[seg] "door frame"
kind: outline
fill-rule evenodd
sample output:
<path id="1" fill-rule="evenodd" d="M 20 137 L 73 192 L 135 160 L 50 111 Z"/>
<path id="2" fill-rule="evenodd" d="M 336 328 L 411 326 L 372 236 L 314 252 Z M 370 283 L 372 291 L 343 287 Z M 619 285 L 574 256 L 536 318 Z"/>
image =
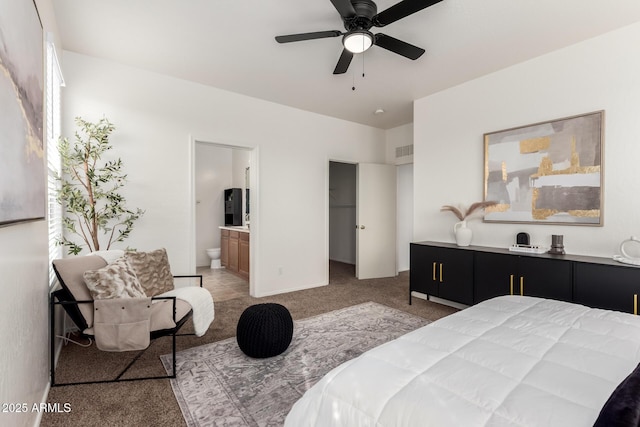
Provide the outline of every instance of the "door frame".
<path id="1" fill-rule="evenodd" d="M 250 211 L 251 218 L 250 222 L 251 232 L 249 233 L 250 243 L 250 259 L 249 292 L 251 296 L 255 296 L 259 287 L 259 282 L 257 279 L 259 271 L 259 237 L 260 233 L 259 214 L 260 201 L 259 180 L 259 148 L 257 145 L 228 141 L 225 142 L 218 138 L 202 138 L 189 135 L 189 157 L 190 163 L 189 168 L 190 172 L 189 177 L 189 216 L 190 220 L 189 235 L 189 248 L 188 253 L 189 265 L 193 266 L 195 272 L 196 260 L 196 191 L 195 178 L 196 170 L 195 166 L 196 144 L 201 143 L 223 148 L 236 149 L 250 151 L 250 157 L 251 171 L 250 175 L 251 203 Z"/>

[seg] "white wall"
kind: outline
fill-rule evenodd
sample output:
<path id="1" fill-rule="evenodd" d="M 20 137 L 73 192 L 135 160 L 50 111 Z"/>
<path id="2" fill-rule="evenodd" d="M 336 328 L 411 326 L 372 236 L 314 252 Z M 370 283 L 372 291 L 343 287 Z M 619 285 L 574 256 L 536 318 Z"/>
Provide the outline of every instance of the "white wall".
<path id="1" fill-rule="evenodd" d="M 638 162 L 640 158 L 640 126 L 638 101 L 640 97 L 640 56 L 635 54 L 640 43 L 640 23 L 633 25 L 511 67 L 416 101 L 414 107 L 415 152 L 414 157 L 414 240 L 454 241 L 452 227 L 456 220 L 452 214 L 439 212 L 440 207 L 445 204 L 476 202 L 483 199 L 483 133 L 600 110 L 606 110 L 604 152 L 604 227 L 493 224 L 471 221 L 470 226 L 474 232 L 473 244 L 500 247 L 507 247 L 514 242 L 516 232 L 525 231 L 531 235 L 532 243 L 549 246 L 552 234 L 563 234 L 567 253 L 612 256 L 622 240 L 640 232 L 640 210 Z"/>
<path id="2" fill-rule="evenodd" d="M 208 266 L 211 262 L 206 252 L 207 249 L 220 247 L 220 231 L 219 226 L 224 225 L 224 190 L 232 187 L 232 149 L 205 143 L 196 143 L 195 164 L 196 230 L 196 266 Z"/>
<path id="3" fill-rule="evenodd" d="M 250 150 L 233 149 L 232 152 L 233 177 L 232 184 L 234 188 L 239 188 L 246 189 L 245 174 L 245 168 L 250 166 Z"/>
<path id="4" fill-rule="evenodd" d="M 196 247 L 191 238 L 193 217 L 191 145 L 193 139 L 247 147 L 257 147 L 258 162 L 256 175 L 258 198 L 252 192 L 251 245 L 251 290 L 256 297 L 326 284 L 328 280 L 328 187 L 328 159 L 335 158 L 356 162 L 385 162 L 385 134 L 382 130 L 323 116 L 78 54 L 65 52 L 63 70 L 65 77 L 63 134 L 71 135 L 74 130 L 72 118 L 78 115 L 93 121 L 105 114 L 117 127 L 112 139 L 115 153 L 123 159 L 129 180 L 125 195 L 133 206 L 145 209 L 146 213 L 136 225 L 127 244 L 144 251 L 166 246 L 174 273 L 192 272 L 196 259 L 190 259 L 190 248 Z"/>
<path id="5" fill-rule="evenodd" d="M 399 165 L 404 164 L 413 163 L 413 155 L 409 155 L 400 157 L 396 157 L 396 148 L 411 145 L 414 143 L 413 138 L 413 123 L 411 123 L 386 130 L 386 163 Z"/>
<path id="6" fill-rule="evenodd" d="M 246 168 L 250 166 L 251 151 L 242 149 L 232 149 L 232 188 L 242 188 L 242 222 L 245 226 L 247 218 L 245 214 L 246 210 L 246 189 L 250 188 L 250 184 L 246 182 Z"/>
<path id="7" fill-rule="evenodd" d="M 400 157 L 396 157 L 396 148 L 411 145 L 413 144 L 413 123 L 409 123 L 386 131 L 386 162 L 390 164 L 397 164 L 397 195 L 396 199 L 397 207 L 397 229 L 396 233 L 397 239 L 397 261 L 398 271 L 404 271 L 409 270 L 410 266 L 409 253 L 409 246 L 413 239 L 413 155 L 409 155 Z"/>
<path id="8" fill-rule="evenodd" d="M 413 181 L 414 165 L 410 163 L 397 166 L 397 180 L 396 178 L 397 192 L 396 200 L 397 206 L 397 228 L 396 232 L 397 240 L 397 261 L 398 271 L 406 271 L 410 269 L 410 244 L 413 240 L 413 204 L 414 188 Z"/>
<path id="9" fill-rule="evenodd" d="M 30 411 L 32 405 L 43 401 L 47 388 L 49 371 L 48 364 L 48 266 L 47 225 L 45 221 L 39 221 L 0 228 L 0 271 L 2 294 L 0 301 L 0 341 L 2 345 L 0 351 L 0 403 L 27 403 L 29 408 L 27 413 L 0 413 L 0 425 L 13 426 L 22 426 L 33 425 L 38 414 Z"/>
<path id="10" fill-rule="evenodd" d="M 28 405 L 28 412 L 0 412 L 0 426 L 31 426 L 37 423 L 40 418 L 40 414 L 31 411 L 32 405 L 45 401 L 48 388 L 49 365 L 48 302 L 49 291 L 48 280 L 48 224 L 42 220 L 34 222 L 18 224 L 0 228 L 0 286 L 2 293 L 0 300 L 0 389 L 0 400 L 1 404 L 24 403 Z M 37 1 L 38 9 L 45 31 L 55 31 L 55 22 L 50 2 Z M 0 155 L 0 168 L 4 159 Z"/>

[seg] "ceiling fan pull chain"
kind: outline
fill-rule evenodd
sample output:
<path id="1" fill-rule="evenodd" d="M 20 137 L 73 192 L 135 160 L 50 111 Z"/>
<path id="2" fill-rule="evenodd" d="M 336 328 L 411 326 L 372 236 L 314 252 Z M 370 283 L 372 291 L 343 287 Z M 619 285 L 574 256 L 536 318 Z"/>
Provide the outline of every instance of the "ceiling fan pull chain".
<path id="1" fill-rule="evenodd" d="M 352 75 L 352 82 L 353 80 L 352 87 L 352 91 L 355 91 L 356 87 L 355 86 L 355 71 Z"/>
<path id="2" fill-rule="evenodd" d="M 363 51 L 362 58 L 362 76 L 364 79 L 365 75 L 365 55 Z"/>

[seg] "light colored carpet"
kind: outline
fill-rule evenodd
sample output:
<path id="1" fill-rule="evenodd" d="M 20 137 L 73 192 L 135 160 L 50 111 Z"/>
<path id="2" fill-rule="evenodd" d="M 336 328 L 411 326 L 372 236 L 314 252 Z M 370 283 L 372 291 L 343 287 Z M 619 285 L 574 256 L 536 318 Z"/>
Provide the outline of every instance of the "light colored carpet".
<path id="1" fill-rule="evenodd" d="M 351 306 L 372 301 L 433 321 L 458 311 L 454 308 L 415 298 L 412 305 L 408 305 L 409 275 L 406 271 L 392 278 L 356 280 L 354 265 L 330 262 L 330 285 L 260 298 L 255 298 L 248 295 L 225 301 L 215 302 L 216 318 L 204 337 L 182 336 L 177 338 L 177 349 L 180 351 L 234 337 L 238 321 L 243 311 L 251 305 L 261 303 L 279 303 L 288 308 L 294 320 L 303 319 Z M 46 402 L 53 404 L 71 403 L 72 411 L 68 413 L 45 412 L 42 417 L 41 427 L 102 427 L 106 426 L 133 427 L 145 426 L 164 427 L 186 427 L 186 423 L 176 399 L 169 380 L 150 380 L 51 388 Z M 62 349 L 56 371 L 57 378 L 61 381 L 77 381 L 91 378 L 108 379 L 121 370 L 137 352 L 117 353 L 99 351 L 95 346 L 84 348 L 69 344 Z M 134 365 L 130 376 L 145 375 L 161 375 L 166 372 L 160 360 L 160 355 L 171 353 L 171 338 L 166 337 L 157 340 Z M 192 328 L 187 323 L 181 332 L 192 332 Z M 98 400 L 87 396 L 99 396 Z"/>
<path id="2" fill-rule="evenodd" d="M 426 324 L 428 320 L 377 303 L 367 302 L 294 322 L 293 342 L 283 354 L 269 359 L 253 359 L 243 354 L 237 345 L 235 337 L 213 343 L 192 348 L 177 353 L 177 378 L 170 382 L 188 426 L 280 426 L 295 401 L 324 375 L 336 366 L 361 354 L 367 350 L 391 340 Z M 160 357 L 167 371 L 171 370 L 171 355 L 164 355 Z"/>

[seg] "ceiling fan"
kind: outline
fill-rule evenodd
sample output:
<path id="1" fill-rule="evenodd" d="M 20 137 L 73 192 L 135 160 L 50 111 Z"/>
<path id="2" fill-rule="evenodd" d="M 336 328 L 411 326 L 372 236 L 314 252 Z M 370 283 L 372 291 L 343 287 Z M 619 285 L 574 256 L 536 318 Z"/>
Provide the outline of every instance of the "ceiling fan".
<path id="1" fill-rule="evenodd" d="M 405 57 L 414 60 L 418 59 L 425 51 L 421 48 L 381 33 L 374 34 L 369 31 L 372 27 L 383 27 L 428 7 L 438 3 L 443 0 L 404 0 L 377 14 L 377 5 L 371 0 L 330 0 L 342 18 L 346 32 L 336 30 L 305 33 L 279 36 L 275 37 L 276 41 L 280 43 L 285 43 L 324 38 L 343 36 L 343 44 L 344 48 L 335 68 L 333 74 L 342 74 L 346 72 L 352 60 L 354 53 L 362 53 L 373 45 L 378 46 Z"/>

